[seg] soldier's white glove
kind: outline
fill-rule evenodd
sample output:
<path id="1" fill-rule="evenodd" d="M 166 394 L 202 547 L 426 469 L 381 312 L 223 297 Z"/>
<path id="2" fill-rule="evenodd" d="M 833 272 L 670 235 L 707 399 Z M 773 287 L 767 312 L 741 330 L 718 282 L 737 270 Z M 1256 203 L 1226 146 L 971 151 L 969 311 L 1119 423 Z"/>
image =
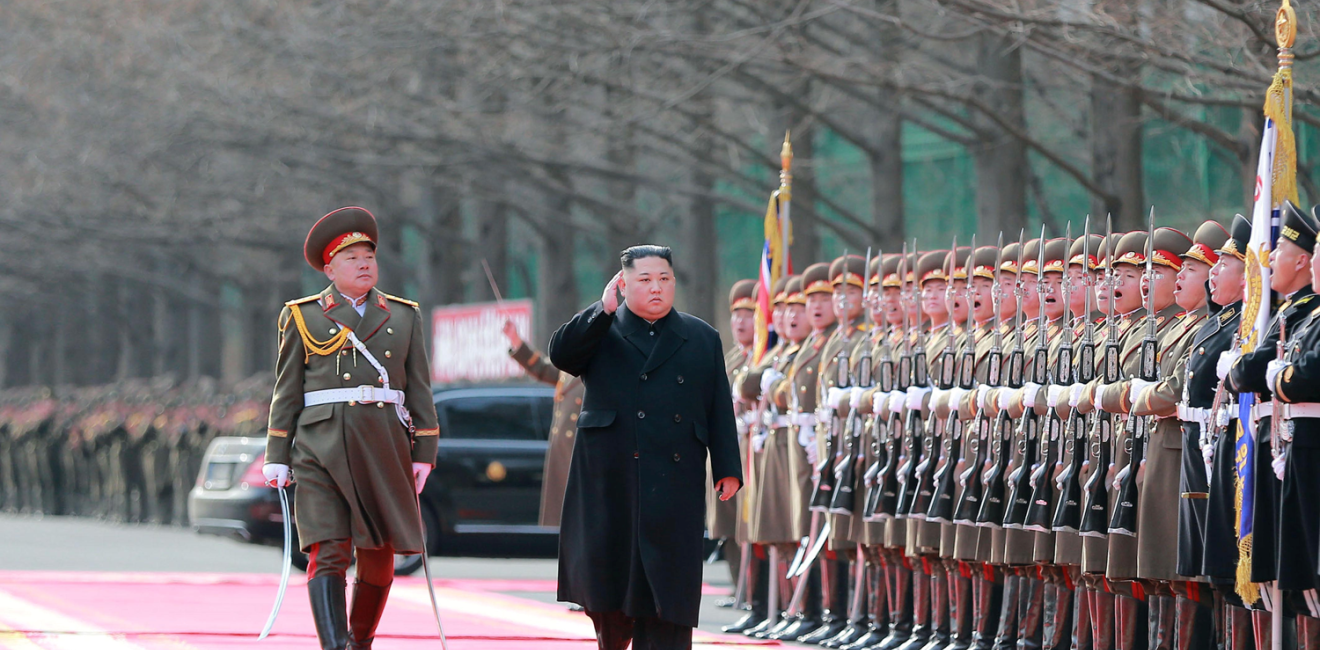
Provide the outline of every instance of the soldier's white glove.
<path id="1" fill-rule="evenodd" d="M 904 410 L 906 399 L 906 392 L 896 390 L 890 392 L 888 405 L 891 412 L 897 414 L 901 414 Z"/>
<path id="2" fill-rule="evenodd" d="M 998 393 L 997 400 L 997 406 L 1000 411 L 1008 410 L 1009 406 L 1011 405 L 1012 391 L 1005 390 Z"/>
<path id="3" fill-rule="evenodd" d="M 432 470 L 432 464 L 413 462 L 412 468 L 415 484 L 416 493 L 420 495 L 425 485 L 427 478 Z"/>
<path id="4" fill-rule="evenodd" d="M 815 440 L 816 436 L 814 427 L 808 427 L 804 426 L 799 428 L 799 431 L 797 439 L 799 445 L 808 450 L 814 450 L 815 446 Z"/>
<path id="5" fill-rule="evenodd" d="M 1066 403 L 1069 392 L 1069 387 L 1057 385 L 1051 385 L 1048 389 L 1046 398 L 1047 406 L 1052 408 L 1056 407 L 1062 402 Z"/>
<path id="6" fill-rule="evenodd" d="M 1100 405 L 1104 404 L 1106 392 L 1119 385 L 1118 383 L 1111 384 L 1101 383 L 1097 385 L 1095 393 L 1095 407 L 1103 410 Z"/>
<path id="7" fill-rule="evenodd" d="M 873 395 L 872 402 L 873 413 L 880 415 L 887 405 L 886 402 L 889 396 L 889 392 L 881 392 L 878 391 Z"/>
<path id="8" fill-rule="evenodd" d="M 949 398 L 949 407 L 951 411 L 958 411 L 963 399 L 968 395 L 969 390 L 956 387 L 948 390 Z"/>
<path id="9" fill-rule="evenodd" d="M 1216 374 L 1218 379 L 1223 380 L 1226 376 L 1235 362 L 1241 357 L 1241 352 L 1234 350 L 1226 350 L 1220 354 L 1219 358 L 1216 365 Z"/>
<path id="10" fill-rule="evenodd" d="M 1282 455 L 1271 460 L 1271 465 L 1274 474 L 1278 480 L 1282 481 L 1284 478 L 1286 463 L 1286 456 Z"/>
<path id="11" fill-rule="evenodd" d="M 1267 388 L 1272 392 L 1274 391 L 1275 381 L 1278 376 L 1290 363 L 1280 359 L 1270 360 L 1267 366 L 1265 375 Z"/>
<path id="12" fill-rule="evenodd" d="M 909 410 L 920 410 L 922 407 L 922 403 L 925 396 L 932 389 L 924 387 L 909 387 L 906 393 L 905 407 Z"/>
<path id="13" fill-rule="evenodd" d="M 1214 444 L 1206 444 L 1200 447 L 1203 460 L 1208 469 L 1212 469 L 1213 465 L 1214 448 Z"/>
<path id="14" fill-rule="evenodd" d="M 760 389 L 762 394 L 767 393 L 772 385 L 779 380 L 784 378 L 784 374 L 778 370 L 773 368 L 768 368 L 763 373 L 760 380 Z"/>
<path id="15" fill-rule="evenodd" d="M 287 464 L 268 463 L 263 465 L 262 471 L 266 481 L 266 486 L 278 488 L 286 487 L 291 483 L 290 478 L 290 468 Z"/>
<path id="16" fill-rule="evenodd" d="M 982 383 L 977 389 L 976 403 L 979 410 L 983 410 L 986 408 L 987 398 L 990 392 L 991 387 Z"/>
<path id="17" fill-rule="evenodd" d="M 769 433 L 768 431 L 752 436 L 751 441 L 753 449 L 756 453 L 760 453 L 763 451 L 765 442 L 768 437 Z"/>
<path id="18" fill-rule="evenodd" d="M 1078 405 L 1085 391 L 1086 385 L 1082 383 L 1074 383 L 1069 388 L 1068 404 L 1075 409 Z"/>
<path id="19" fill-rule="evenodd" d="M 810 465 L 814 467 L 818 462 L 818 451 L 815 442 L 814 435 L 809 444 L 804 445 L 804 450 Z"/>
<path id="20" fill-rule="evenodd" d="M 1023 392 L 1023 405 L 1027 408 L 1034 408 L 1036 405 L 1036 397 L 1042 385 L 1034 382 L 1025 382 L 1022 388 Z"/>
<path id="21" fill-rule="evenodd" d="M 1130 380 L 1129 399 L 1130 402 L 1134 403 L 1141 392 L 1148 388 L 1157 384 L 1159 382 L 1148 381 L 1136 378 Z"/>
<path id="22" fill-rule="evenodd" d="M 825 409 L 826 409 L 832 414 L 836 411 L 837 405 L 844 395 L 851 390 L 848 388 L 842 388 L 834 387 L 827 390 Z"/>
<path id="23" fill-rule="evenodd" d="M 859 387 L 855 387 L 850 390 L 849 403 L 850 410 L 854 410 L 858 409 L 862 400 L 865 390 Z"/>
<path id="24" fill-rule="evenodd" d="M 743 418 L 739 417 L 740 418 L 736 418 L 735 423 L 736 432 L 740 435 L 744 435 L 748 432 L 749 428 L 748 424 Z"/>

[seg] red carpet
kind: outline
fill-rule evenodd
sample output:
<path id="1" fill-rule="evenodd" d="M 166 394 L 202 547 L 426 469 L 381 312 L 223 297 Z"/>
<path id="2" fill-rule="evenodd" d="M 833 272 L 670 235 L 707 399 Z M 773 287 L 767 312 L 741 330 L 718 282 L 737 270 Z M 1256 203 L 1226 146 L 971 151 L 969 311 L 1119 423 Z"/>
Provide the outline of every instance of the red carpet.
<path id="1" fill-rule="evenodd" d="M 0 572 L 0 649 L 117 650 L 160 649 L 176 650 L 251 647 L 275 650 L 318 648 L 302 575 L 293 576 L 278 620 L 271 635 L 261 643 L 256 640 L 274 599 L 279 577 L 263 574 Z M 563 607 L 496 592 L 553 591 L 553 585 L 545 581 L 475 580 L 437 580 L 435 585 L 450 650 L 585 650 L 595 648 L 590 621 L 583 615 Z M 397 579 L 374 646 L 379 650 L 440 648 L 423 578 Z M 778 646 L 697 631 L 696 648 L 727 649 Z"/>

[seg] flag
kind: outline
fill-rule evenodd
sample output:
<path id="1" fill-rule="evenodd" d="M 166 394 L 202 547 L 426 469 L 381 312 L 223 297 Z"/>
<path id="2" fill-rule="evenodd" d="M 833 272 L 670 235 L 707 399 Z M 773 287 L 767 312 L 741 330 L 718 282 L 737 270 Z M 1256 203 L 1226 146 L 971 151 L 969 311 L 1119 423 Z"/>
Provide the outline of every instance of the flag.
<path id="1" fill-rule="evenodd" d="M 770 321 L 772 311 L 773 287 L 780 277 L 792 273 L 787 246 L 789 203 L 786 188 L 782 187 L 772 193 L 768 204 L 764 226 L 764 239 L 758 277 L 758 289 L 755 317 L 755 334 L 752 365 L 759 364 L 764 354 L 770 348 L 772 327 Z"/>

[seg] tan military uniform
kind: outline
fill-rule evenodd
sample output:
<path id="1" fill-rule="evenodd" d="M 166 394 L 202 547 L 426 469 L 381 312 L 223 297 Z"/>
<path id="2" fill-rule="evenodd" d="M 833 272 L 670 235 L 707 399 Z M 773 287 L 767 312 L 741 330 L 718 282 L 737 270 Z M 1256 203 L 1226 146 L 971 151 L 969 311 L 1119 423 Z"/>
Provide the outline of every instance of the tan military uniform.
<path id="1" fill-rule="evenodd" d="M 726 501 L 720 500 L 714 488 L 715 479 L 709 476 L 709 461 L 708 464 L 708 479 L 706 485 L 706 506 L 707 528 L 712 539 L 729 538 L 739 542 L 745 539 L 746 527 L 740 524 L 739 508 L 748 490 L 740 490 L 738 495 Z M 739 374 L 745 372 L 750 359 L 748 350 L 736 345 L 725 353 L 724 359 L 728 380 L 731 386 L 735 384 Z M 740 448 L 740 457 L 743 461 L 744 471 L 746 471 L 747 443 L 745 433 L 740 432 L 738 436 Z M 735 416 L 741 419 L 744 408 L 735 403 Z"/>
<path id="2" fill-rule="evenodd" d="M 544 462 L 538 525 L 556 527 L 560 525 L 563 502 L 576 431 L 576 423 L 580 411 L 585 388 L 580 379 L 560 371 L 551 364 L 545 356 L 533 350 L 524 342 L 519 348 L 510 352 L 511 357 L 538 381 L 555 385 L 555 393 L 547 453 Z"/>
<path id="3" fill-rule="evenodd" d="M 294 499 L 301 548 L 327 540 L 348 539 L 359 549 L 392 548 L 397 554 L 423 552 L 420 522 L 411 467 L 411 462 L 435 463 L 439 431 L 430 386 L 430 366 L 424 344 L 426 333 L 417 304 L 374 290 L 367 293 L 363 317 L 331 287 L 316 295 L 287 303 L 279 318 L 277 376 L 268 423 L 266 463 L 290 464 L 297 487 Z M 351 401 L 304 407 L 304 393 L 326 389 L 384 386 L 383 378 L 346 337 L 345 328 L 351 329 L 387 371 L 391 389 L 402 391 L 414 431 L 402 424 L 392 404 Z"/>
<path id="4" fill-rule="evenodd" d="M 779 409 L 788 413 L 791 418 L 814 414 L 819 398 L 818 375 L 819 364 L 825 344 L 832 334 L 836 326 L 832 325 L 821 333 L 814 332 L 805 339 L 784 378 L 774 383 L 770 388 L 773 401 Z M 793 539 L 798 540 L 809 535 L 811 515 L 808 508 L 813 488 L 812 476 L 814 468 L 808 460 L 805 450 L 798 442 L 802 427 L 795 423 L 789 428 L 789 466 L 794 479 L 790 484 L 790 498 L 796 518 Z"/>
<path id="5" fill-rule="evenodd" d="M 795 527 L 799 518 L 793 515 L 795 507 L 790 486 L 794 481 L 793 469 L 789 461 L 792 449 L 797 443 L 785 412 L 771 405 L 764 416 L 767 422 L 762 451 L 754 454 L 756 479 L 753 483 L 755 492 L 749 499 L 749 539 L 754 543 L 797 543 Z M 746 401 L 760 401 L 760 380 L 764 370 L 771 367 L 782 373 L 787 373 L 801 346 L 782 339 L 778 345 L 764 355 L 761 363 L 742 376 L 735 389 Z"/>

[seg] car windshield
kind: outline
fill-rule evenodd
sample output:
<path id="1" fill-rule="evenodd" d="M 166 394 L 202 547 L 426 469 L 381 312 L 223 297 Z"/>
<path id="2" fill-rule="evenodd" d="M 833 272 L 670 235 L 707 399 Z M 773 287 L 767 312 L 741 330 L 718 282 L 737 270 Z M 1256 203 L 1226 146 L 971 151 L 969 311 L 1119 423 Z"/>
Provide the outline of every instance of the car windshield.
<path id="1" fill-rule="evenodd" d="M 479 395 L 442 399 L 436 404 L 442 432 L 447 439 L 517 440 L 532 441 L 547 440 L 550 415 L 550 399 L 541 397 L 529 399 L 524 396 Z"/>

